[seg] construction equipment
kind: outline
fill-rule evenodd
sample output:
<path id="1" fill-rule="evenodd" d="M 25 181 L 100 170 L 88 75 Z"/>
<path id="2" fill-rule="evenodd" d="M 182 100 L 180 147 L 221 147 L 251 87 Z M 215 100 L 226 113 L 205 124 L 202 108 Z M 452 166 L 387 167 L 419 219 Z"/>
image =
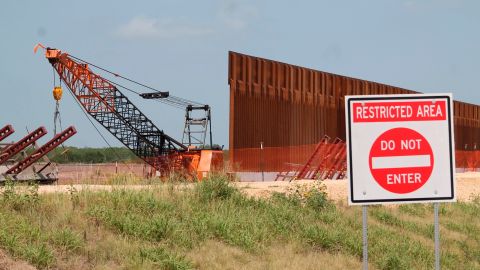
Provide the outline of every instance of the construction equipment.
<path id="1" fill-rule="evenodd" d="M 197 107 L 198 103 L 171 96 L 166 92 L 162 92 L 114 73 L 54 48 L 45 47 L 38 43 L 34 49 L 34 53 L 40 48 L 44 49 L 46 58 L 59 76 L 61 82 L 63 82 L 86 112 L 136 155 L 150 165 L 163 176 L 167 176 L 172 172 L 183 173 L 194 178 L 201 179 L 216 167 L 222 166 L 223 160 L 223 152 L 215 148 L 205 149 L 205 137 L 194 144 L 191 137 L 192 133 L 187 132 L 190 141 L 187 146 L 184 139 L 180 142 L 169 136 L 160 129 L 127 98 L 118 88 L 122 88 L 140 95 L 145 98 L 153 98 L 164 95 L 159 101 L 179 106 L 187 106 L 187 122 L 189 109 Z M 118 77 L 156 91 L 155 93 L 141 94 L 102 77 L 92 71 L 91 66 Z M 205 111 L 207 120 L 210 121 L 210 108 L 207 104 Z M 186 124 L 186 128 L 191 128 L 190 124 Z"/>
<path id="2" fill-rule="evenodd" d="M 54 136 L 51 140 L 41 147 L 37 149 L 31 154 L 14 166 L 5 172 L 5 174 L 17 174 L 26 168 L 31 165 L 42 157 L 68 139 L 72 136 L 76 134 L 76 129 L 72 126 L 58 134 Z"/>
<path id="3" fill-rule="evenodd" d="M 8 179 L 18 181 L 33 181 L 41 183 L 51 183 L 58 180 L 58 171 L 55 163 L 51 162 L 46 155 L 52 150 L 75 134 L 76 132 L 75 128 L 71 126 L 55 136 L 47 143 L 40 147 L 36 144 L 37 140 L 47 134 L 45 127 L 40 127 L 26 135 L 25 137 L 16 142 L 8 143 L 1 143 L 0 146 L 3 146 L 0 152 L 0 184 L 2 184 Z M 8 124 L 9 129 L 13 132 L 13 127 Z"/>
<path id="4" fill-rule="evenodd" d="M 43 136 L 47 133 L 46 129 L 44 127 L 40 127 L 34 131 L 30 133 L 19 141 L 15 143 L 4 149 L 0 155 L 0 164 L 4 163 L 5 162 L 12 157 L 30 145 Z"/>

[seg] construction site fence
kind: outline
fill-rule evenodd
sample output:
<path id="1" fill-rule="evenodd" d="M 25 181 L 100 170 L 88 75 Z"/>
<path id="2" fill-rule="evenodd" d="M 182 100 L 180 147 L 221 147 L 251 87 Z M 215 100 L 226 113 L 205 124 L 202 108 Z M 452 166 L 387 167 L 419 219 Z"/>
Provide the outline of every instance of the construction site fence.
<path id="1" fill-rule="evenodd" d="M 317 144 L 309 144 L 307 145 L 303 145 L 283 147 L 273 147 L 253 148 L 235 149 L 231 154 L 233 167 L 236 172 L 282 172 L 299 170 L 306 162 L 312 154 Z M 456 164 L 456 168 L 462 171 L 476 171 L 480 170 L 480 150 L 457 150 L 455 152 Z"/>
<path id="2" fill-rule="evenodd" d="M 456 168 L 463 169 L 466 171 L 476 171 L 480 170 L 480 150 L 471 151 L 457 150 L 455 153 Z"/>

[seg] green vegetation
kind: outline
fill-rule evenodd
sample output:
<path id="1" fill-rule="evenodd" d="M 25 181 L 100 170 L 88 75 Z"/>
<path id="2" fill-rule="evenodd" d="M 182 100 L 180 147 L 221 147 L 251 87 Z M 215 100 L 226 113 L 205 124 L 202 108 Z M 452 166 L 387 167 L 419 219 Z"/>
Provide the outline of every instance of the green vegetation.
<path id="1" fill-rule="evenodd" d="M 69 146 L 65 147 L 58 147 L 48 154 L 48 157 L 54 162 L 62 164 L 67 163 L 101 163 L 124 162 L 142 162 L 133 152 L 128 149 L 124 147 L 100 148 L 80 148 Z M 224 160 L 227 161 L 228 159 L 228 150 L 224 150 Z M 34 150 L 30 149 L 26 152 L 30 153 Z"/>
<path id="2" fill-rule="evenodd" d="M 124 162 L 140 162 L 139 158 L 135 156 L 133 152 L 128 149 L 124 147 L 100 148 L 80 148 L 68 146 L 64 148 L 63 147 L 59 147 L 55 149 L 48 155 L 50 159 L 54 162 L 59 163 L 97 163 Z"/>
<path id="3" fill-rule="evenodd" d="M 73 186 L 67 194 L 37 194 L 35 185 L 21 192 L 11 184 L 4 186 L 0 200 L 0 247 L 15 257 L 21 258 L 40 268 L 81 269 L 89 268 L 100 269 L 196 269 L 318 269 L 319 265 L 331 269 L 359 268 L 362 254 L 361 231 L 361 208 L 330 203 L 320 185 L 313 189 L 295 188 L 285 194 L 276 193 L 268 199 L 257 199 L 245 196 L 223 176 L 215 176 L 197 184 L 162 184 L 143 190 L 130 190 L 118 187 L 111 191 L 77 191 Z M 398 207 L 385 207 L 377 206 L 369 208 L 369 258 L 373 269 L 433 269 L 433 207 L 428 204 L 412 204 Z M 480 198 L 470 203 L 442 204 L 441 211 L 442 268 L 447 269 L 480 269 Z"/>

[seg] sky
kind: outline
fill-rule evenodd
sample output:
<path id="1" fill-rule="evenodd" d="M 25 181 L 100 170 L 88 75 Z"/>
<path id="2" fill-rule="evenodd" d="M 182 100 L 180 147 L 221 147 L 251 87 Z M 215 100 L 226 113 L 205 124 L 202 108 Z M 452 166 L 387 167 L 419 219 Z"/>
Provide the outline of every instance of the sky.
<path id="1" fill-rule="evenodd" d="M 52 95 L 53 83 L 52 68 L 41 53 L 33 54 L 33 47 L 37 43 L 56 48 L 125 76 L 176 96 L 211 105 L 214 142 L 227 148 L 229 122 L 228 51 L 234 51 L 324 71 L 382 83 L 427 93 L 451 92 L 456 100 L 480 104 L 478 81 L 480 73 L 480 1 L 429 0 L 417 1 L 410 0 L 320 1 L 243 0 L 189 1 L 182 0 L 150 1 L 44 1 L 4 0 L 0 9 L 0 126 L 11 123 L 17 131 L 7 141 L 17 140 L 39 126 L 45 126 L 50 133 L 39 141 L 44 143 L 53 136 L 53 116 L 55 105 Z M 81 147 L 107 147 L 64 86 L 64 97 L 59 104 L 63 128 L 74 124 L 79 132 L 66 144 Z M 142 99 L 132 93 L 124 92 L 158 127 L 174 138 L 182 139 L 184 112 L 160 103 Z M 111 145 L 120 146 L 119 142 L 104 129 L 100 129 Z M 142 93 L 147 90 L 134 88 Z"/>

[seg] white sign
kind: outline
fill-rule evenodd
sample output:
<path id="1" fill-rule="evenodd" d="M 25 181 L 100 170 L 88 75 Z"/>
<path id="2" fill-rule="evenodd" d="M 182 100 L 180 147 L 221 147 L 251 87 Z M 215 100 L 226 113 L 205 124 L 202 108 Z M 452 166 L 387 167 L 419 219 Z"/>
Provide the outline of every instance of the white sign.
<path id="1" fill-rule="evenodd" d="M 454 153 L 453 120 L 452 94 L 419 94 L 412 95 L 346 96 L 346 119 L 347 155 L 349 188 L 349 204 L 356 205 L 363 205 L 385 203 L 414 202 L 455 201 L 455 192 L 454 170 L 455 166 Z"/>

